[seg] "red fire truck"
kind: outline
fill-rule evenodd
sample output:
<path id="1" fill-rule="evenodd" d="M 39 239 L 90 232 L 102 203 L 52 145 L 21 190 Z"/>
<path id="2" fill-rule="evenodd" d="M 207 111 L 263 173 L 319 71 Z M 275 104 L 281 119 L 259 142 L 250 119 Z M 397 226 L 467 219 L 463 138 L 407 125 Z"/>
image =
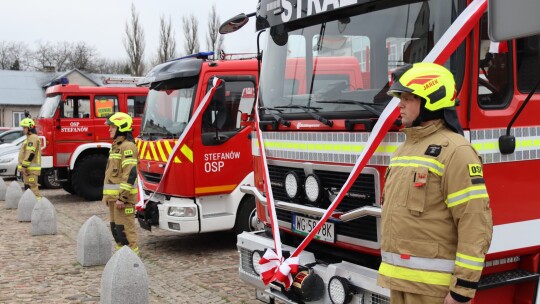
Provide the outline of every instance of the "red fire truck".
<path id="1" fill-rule="evenodd" d="M 239 185 L 253 182 L 253 175 L 250 137 L 253 126 L 244 122 L 253 111 L 254 93 L 257 82 L 257 61 L 253 59 L 236 60 L 212 60 L 207 57 L 212 53 L 198 53 L 161 64 L 152 69 L 139 85 L 150 85 L 146 109 L 137 143 L 139 151 L 139 173 L 148 201 L 143 210 L 137 210 L 137 216 L 142 227 L 149 230 L 156 224 L 159 228 L 183 234 L 190 234 L 233 229 L 238 232 L 254 230 L 257 224 L 254 196 L 240 192 Z M 186 128 L 195 110 L 199 106 L 210 87 L 215 76 L 225 81 L 220 89 L 222 98 L 213 98 L 202 116 L 190 129 Z M 170 167 L 164 177 L 165 166 L 182 132 L 190 132 L 185 134 L 187 141 L 171 159 Z"/>
<path id="2" fill-rule="evenodd" d="M 366 148 L 366 143 L 375 122 L 390 99 L 387 95 L 389 72 L 402 65 L 422 61 L 449 30 L 464 20 L 478 20 L 468 28 L 462 27 L 454 39 L 464 39 L 443 64 L 455 74 L 461 104 L 457 109 L 466 136 L 481 156 L 495 224 L 493 238 L 474 303 L 539 303 L 538 285 L 540 254 L 540 199 L 535 189 L 540 169 L 540 95 L 535 86 L 540 70 L 539 35 L 492 43 L 488 36 L 488 17 L 486 0 L 413 1 L 355 0 L 323 1 L 260 0 L 256 10 L 257 29 L 267 31 L 266 45 L 263 55 L 259 94 L 260 128 L 262 135 L 279 228 L 284 251 L 292 252 L 317 223 L 347 179 L 361 151 Z M 376 285 L 377 270 L 380 263 L 380 198 L 384 180 L 384 173 L 397 146 L 405 140 L 397 125 L 386 136 L 333 214 L 299 258 L 299 264 L 312 276 L 308 283 L 305 272 L 298 273 L 290 290 L 275 282 L 265 285 L 260 277 L 261 269 L 258 262 L 266 248 L 274 248 L 263 181 L 264 171 L 258 143 L 253 144 L 255 182 L 241 189 L 256 196 L 258 217 L 265 225 L 265 231 L 239 234 L 237 244 L 240 255 L 239 273 L 243 281 L 256 288 L 258 297 L 272 302 L 276 299 L 286 303 L 389 303 L 389 291 Z M 359 64 L 354 67 L 364 76 L 361 86 L 339 75 L 330 80 L 318 70 L 317 61 L 323 58 L 340 58 L 354 56 Z M 285 80 L 289 72 L 291 58 L 297 61 L 306 85 L 293 88 Z M 246 22 L 246 15 L 241 15 L 224 24 L 224 29 L 233 31 Z M 275 108 L 280 108 L 279 119 L 288 123 L 276 123 Z M 476 9 L 475 14 L 461 19 L 460 14 Z"/>
<path id="3" fill-rule="evenodd" d="M 46 98 L 36 120 L 38 135 L 46 139 L 42 145 L 42 181 L 46 186 L 60 182 L 65 190 L 72 194 L 76 194 L 88 200 L 101 200 L 104 174 L 110 146 L 112 142 L 105 122 L 108 116 L 117 111 L 128 113 L 134 118 L 134 135 L 138 135 L 148 89 L 133 87 L 86 87 L 73 84 L 58 84 L 46 89 Z"/>

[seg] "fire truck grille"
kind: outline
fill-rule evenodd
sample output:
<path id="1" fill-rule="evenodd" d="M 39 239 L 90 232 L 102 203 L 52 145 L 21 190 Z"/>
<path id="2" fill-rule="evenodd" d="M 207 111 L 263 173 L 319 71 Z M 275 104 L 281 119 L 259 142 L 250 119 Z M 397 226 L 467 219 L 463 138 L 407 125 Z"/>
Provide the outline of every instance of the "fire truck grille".
<path id="1" fill-rule="evenodd" d="M 148 182 L 151 183 L 159 184 L 160 181 L 162 177 L 162 174 L 158 174 L 144 171 L 141 170 L 142 177 Z"/>
<path id="2" fill-rule="evenodd" d="M 336 209 L 336 211 L 346 212 L 352 210 L 365 206 L 372 206 L 376 205 L 376 179 L 374 175 L 370 174 L 361 174 Z M 371 216 L 368 216 L 346 222 L 340 223 L 336 223 L 336 234 L 364 240 L 377 242 L 377 229 L 376 218 Z M 283 186 L 285 175 L 291 171 L 295 171 L 301 180 L 305 179 L 306 173 L 300 168 L 292 168 L 276 166 L 269 166 L 269 171 L 274 199 L 276 200 L 303 205 L 311 205 L 303 195 L 294 200 L 290 200 L 287 196 Z M 336 195 L 347 179 L 350 173 L 345 172 L 338 172 L 315 170 L 314 173 L 318 176 L 322 183 L 328 194 L 319 207 L 327 209 L 331 202 L 331 194 Z M 292 216 L 291 212 L 277 209 L 277 219 L 291 224 Z"/>

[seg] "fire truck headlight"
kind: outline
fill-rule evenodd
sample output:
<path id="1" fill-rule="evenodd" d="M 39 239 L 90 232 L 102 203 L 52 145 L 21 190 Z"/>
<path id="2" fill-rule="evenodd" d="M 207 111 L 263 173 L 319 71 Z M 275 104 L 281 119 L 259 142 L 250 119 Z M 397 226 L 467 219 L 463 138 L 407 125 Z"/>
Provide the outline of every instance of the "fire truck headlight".
<path id="1" fill-rule="evenodd" d="M 261 251 L 257 250 L 256 250 L 252 252 L 251 257 L 252 268 L 256 274 L 260 276 L 260 266 L 259 262 L 261 259 L 263 254 Z"/>
<path id="2" fill-rule="evenodd" d="M 316 175 L 312 174 L 309 174 L 306 178 L 304 186 L 307 199 L 312 203 L 318 203 L 318 202 L 321 198 L 322 194 L 321 187 L 321 183 L 319 179 Z"/>
<path id="3" fill-rule="evenodd" d="M 284 183 L 285 189 L 287 196 L 291 199 L 295 199 L 298 195 L 300 191 L 299 192 L 300 184 L 300 180 L 297 173 L 293 171 L 291 171 L 286 174 Z"/>
<path id="4" fill-rule="evenodd" d="M 169 207 L 168 211 L 168 215 L 170 216 L 177 217 L 195 217 L 197 213 L 196 208 L 197 207 Z"/>
<path id="5" fill-rule="evenodd" d="M 328 292 L 330 299 L 333 304 L 344 304 L 349 303 L 352 298 L 352 291 L 349 282 L 345 278 L 337 276 L 333 276 L 330 280 L 328 284 Z"/>

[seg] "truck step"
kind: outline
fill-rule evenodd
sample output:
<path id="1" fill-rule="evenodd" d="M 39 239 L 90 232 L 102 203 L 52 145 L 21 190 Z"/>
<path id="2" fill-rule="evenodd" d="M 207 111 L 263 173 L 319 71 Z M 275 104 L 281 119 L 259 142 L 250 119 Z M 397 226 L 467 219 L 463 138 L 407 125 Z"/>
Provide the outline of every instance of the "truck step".
<path id="1" fill-rule="evenodd" d="M 538 281 L 540 275 L 538 273 L 534 273 L 521 269 L 515 269 L 515 270 L 487 275 L 481 278 L 478 286 L 478 290 L 483 290 L 497 287 L 505 285 L 515 284 L 528 281 Z"/>

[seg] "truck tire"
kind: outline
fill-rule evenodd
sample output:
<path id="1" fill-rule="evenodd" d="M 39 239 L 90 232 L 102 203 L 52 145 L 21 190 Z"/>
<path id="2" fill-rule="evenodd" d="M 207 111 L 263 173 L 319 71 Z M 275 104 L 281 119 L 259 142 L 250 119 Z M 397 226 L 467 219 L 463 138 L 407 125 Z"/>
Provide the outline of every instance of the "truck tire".
<path id="1" fill-rule="evenodd" d="M 107 160 L 107 156 L 100 154 L 92 154 L 85 157 L 76 163 L 72 176 L 72 183 L 74 191 L 80 196 L 85 199 L 91 201 L 102 200 L 103 185 Z"/>
<path id="2" fill-rule="evenodd" d="M 258 221 L 255 202 L 255 198 L 250 195 L 244 198 L 242 203 L 237 214 L 236 221 L 233 232 L 238 235 L 244 231 L 250 232 L 255 231 L 262 229 L 262 224 Z"/>
<path id="3" fill-rule="evenodd" d="M 53 169 L 46 169 L 42 171 L 41 178 L 42 184 L 45 188 L 50 189 L 58 189 L 62 187 L 61 183 L 56 180 L 56 178 L 55 173 Z"/>
<path id="4" fill-rule="evenodd" d="M 76 194 L 73 188 L 72 181 L 71 179 L 70 179 L 65 182 L 62 183 L 62 188 L 67 192 L 71 194 Z"/>

